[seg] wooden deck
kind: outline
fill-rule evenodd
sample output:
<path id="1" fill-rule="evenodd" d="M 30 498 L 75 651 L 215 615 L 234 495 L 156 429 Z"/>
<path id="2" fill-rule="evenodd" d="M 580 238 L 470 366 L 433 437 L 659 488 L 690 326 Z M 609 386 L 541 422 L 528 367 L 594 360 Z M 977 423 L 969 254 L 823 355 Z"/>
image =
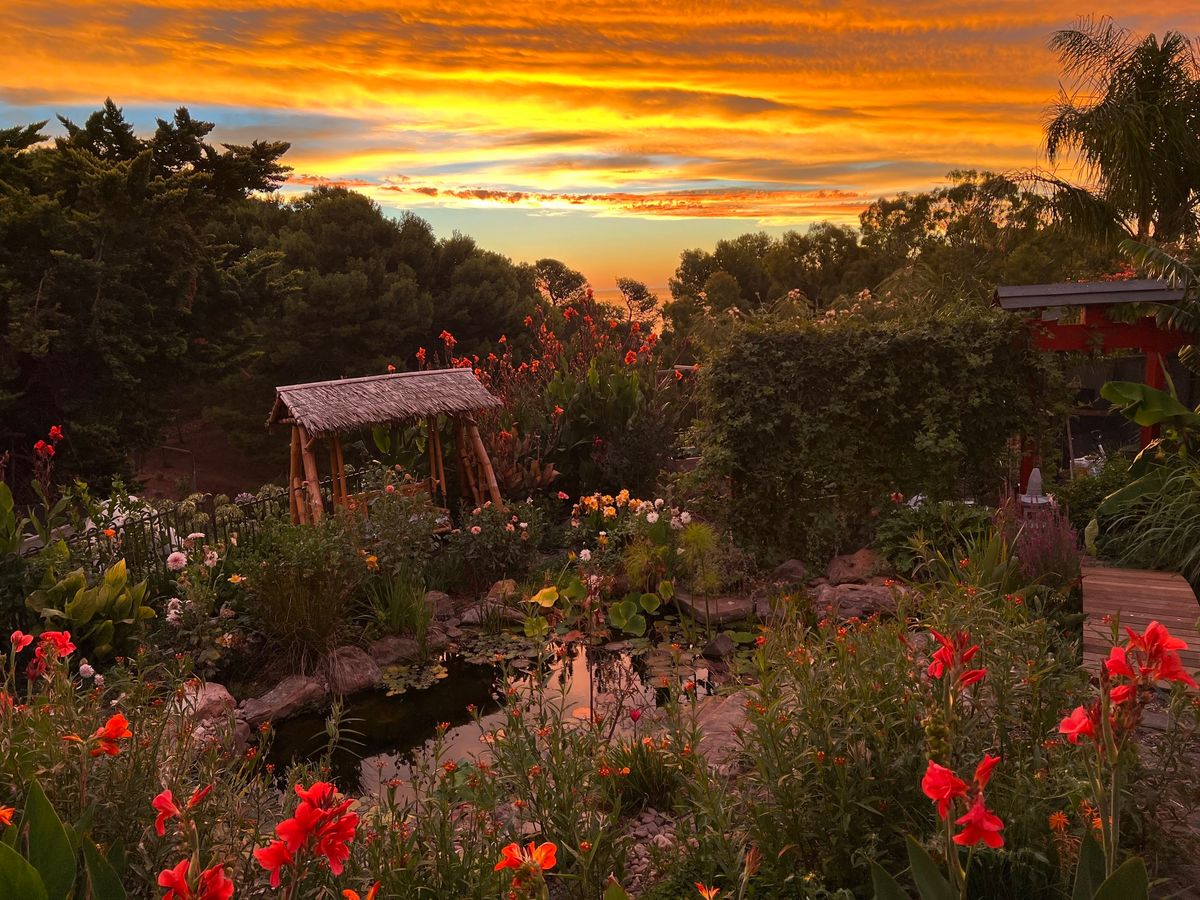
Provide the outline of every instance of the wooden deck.
<path id="1" fill-rule="evenodd" d="M 1151 621 L 1158 620 L 1174 635 L 1188 642 L 1188 649 L 1180 652 L 1181 662 L 1190 673 L 1200 669 L 1200 638 L 1197 634 L 1197 621 L 1200 617 L 1200 606 L 1190 585 L 1182 576 L 1172 573 L 1084 564 L 1083 572 L 1084 644 L 1084 666 L 1095 673 L 1103 659 L 1107 659 L 1111 645 L 1111 624 L 1105 624 L 1104 616 L 1119 617 L 1123 641 L 1125 625 L 1141 633 Z"/>

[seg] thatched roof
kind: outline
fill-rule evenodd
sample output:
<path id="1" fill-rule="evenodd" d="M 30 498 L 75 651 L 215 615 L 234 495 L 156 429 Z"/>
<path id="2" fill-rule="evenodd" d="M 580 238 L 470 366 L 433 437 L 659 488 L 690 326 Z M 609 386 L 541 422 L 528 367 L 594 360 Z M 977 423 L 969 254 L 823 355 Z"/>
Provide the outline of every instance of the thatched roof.
<path id="1" fill-rule="evenodd" d="M 276 401 L 267 422 L 268 427 L 285 422 L 298 422 L 312 435 L 354 431 L 379 425 L 393 424 L 438 414 L 462 414 L 499 406 L 501 402 L 484 387 L 468 367 L 380 375 L 277 387 Z"/>

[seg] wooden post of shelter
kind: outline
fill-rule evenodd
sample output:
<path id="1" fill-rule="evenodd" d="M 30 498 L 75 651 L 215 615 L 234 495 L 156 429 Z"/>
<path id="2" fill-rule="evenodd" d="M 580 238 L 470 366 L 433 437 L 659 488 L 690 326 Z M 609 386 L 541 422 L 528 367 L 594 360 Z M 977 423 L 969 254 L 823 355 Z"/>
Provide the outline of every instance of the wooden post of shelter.
<path id="1" fill-rule="evenodd" d="M 296 427 L 300 435 L 301 449 L 305 480 L 305 485 L 310 517 L 313 523 L 320 522 L 324 514 L 324 509 L 320 491 L 319 474 L 314 450 L 315 438 L 309 435 L 304 426 L 298 424 Z"/>
<path id="2" fill-rule="evenodd" d="M 307 509 L 303 494 L 301 439 L 298 426 L 293 425 L 291 431 L 291 446 L 289 476 L 288 484 L 291 516 L 293 523 L 306 524 L 308 520 Z"/>
<path id="3" fill-rule="evenodd" d="M 485 481 L 491 501 L 498 506 L 503 506 L 502 500 L 494 471 L 476 423 L 472 420 L 468 420 L 468 430 L 471 442 Z"/>

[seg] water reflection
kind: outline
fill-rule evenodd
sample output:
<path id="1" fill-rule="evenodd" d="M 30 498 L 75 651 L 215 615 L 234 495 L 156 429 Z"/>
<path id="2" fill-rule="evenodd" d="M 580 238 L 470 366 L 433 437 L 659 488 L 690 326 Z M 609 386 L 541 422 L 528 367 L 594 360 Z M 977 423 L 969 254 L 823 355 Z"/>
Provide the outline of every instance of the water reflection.
<path id="1" fill-rule="evenodd" d="M 381 691 L 356 696 L 344 711 L 343 730 L 349 732 L 331 757 L 331 775 L 343 791 L 359 793 L 375 792 L 390 779 L 410 780 L 413 761 L 432 744 L 440 722 L 450 723 L 443 741 L 447 760 L 477 756 L 487 751 L 481 735 L 503 726 L 505 718 L 501 703 L 505 675 L 501 666 L 473 664 L 454 654 L 442 658 L 448 676 L 428 688 L 390 697 Z M 621 647 L 587 647 L 571 643 L 560 656 L 546 661 L 539 673 L 535 660 L 517 683 L 527 687 L 536 677 L 566 716 L 587 716 L 592 708 L 601 711 L 615 707 L 619 699 L 625 710 L 636 706 L 645 709 L 664 705 L 686 680 L 694 681 L 700 694 L 714 691 L 706 661 L 699 659 L 692 663 L 689 653 L 679 663 L 668 649 L 635 654 Z M 296 760 L 320 758 L 327 745 L 326 714 L 311 714 L 286 721 L 278 725 L 269 760 L 281 769 Z M 468 709 L 473 705 L 482 719 L 477 725 Z"/>

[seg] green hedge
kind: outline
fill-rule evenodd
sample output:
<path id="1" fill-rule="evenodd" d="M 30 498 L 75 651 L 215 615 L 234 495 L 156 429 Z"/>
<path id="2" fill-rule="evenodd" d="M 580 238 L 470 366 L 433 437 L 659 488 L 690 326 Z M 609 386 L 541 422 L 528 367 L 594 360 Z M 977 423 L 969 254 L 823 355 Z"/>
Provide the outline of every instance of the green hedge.
<path id="1" fill-rule="evenodd" d="M 1024 431 L 1045 437 L 1066 398 L 1050 358 L 1031 350 L 1021 320 L 997 311 L 974 312 L 920 322 L 843 320 L 827 323 L 755 323 L 738 328 L 705 368 L 701 438 L 703 462 L 698 477 L 711 485 L 726 477 L 732 493 L 727 512 L 738 540 L 767 558 L 797 555 L 813 561 L 868 537 L 871 513 L 894 490 L 943 497 L 993 494 L 1005 477 L 1007 439 Z"/>

